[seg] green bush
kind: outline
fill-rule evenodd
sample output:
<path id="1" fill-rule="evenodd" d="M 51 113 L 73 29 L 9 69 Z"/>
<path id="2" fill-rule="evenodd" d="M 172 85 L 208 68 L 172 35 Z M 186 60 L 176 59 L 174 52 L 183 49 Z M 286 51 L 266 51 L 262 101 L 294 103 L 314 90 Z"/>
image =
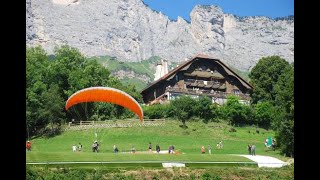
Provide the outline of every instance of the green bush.
<path id="1" fill-rule="evenodd" d="M 37 178 L 38 176 L 39 178 L 39 174 L 31 168 L 27 166 L 26 171 L 26 180 L 36 180 Z"/>
<path id="2" fill-rule="evenodd" d="M 133 175 L 127 176 L 126 176 L 122 174 L 116 174 L 111 178 L 114 180 L 135 180 L 135 179 Z"/>
<path id="3" fill-rule="evenodd" d="M 148 117 L 150 119 L 157 119 L 166 118 L 168 113 L 167 113 L 169 109 L 168 105 L 156 104 L 155 105 L 149 106 L 144 106 L 143 109 L 144 112 L 144 116 Z"/>
<path id="4" fill-rule="evenodd" d="M 221 180 L 221 177 L 217 175 L 212 175 L 206 172 L 207 173 L 202 174 L 201 176 L 201 180 Z"/>

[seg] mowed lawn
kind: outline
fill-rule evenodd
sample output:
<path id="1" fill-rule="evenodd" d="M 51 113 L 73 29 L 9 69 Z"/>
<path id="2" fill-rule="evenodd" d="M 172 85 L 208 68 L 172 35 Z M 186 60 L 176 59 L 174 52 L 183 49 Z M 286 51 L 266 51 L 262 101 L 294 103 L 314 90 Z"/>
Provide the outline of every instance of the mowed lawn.
<path id="1" fill-rule="evenodd" d="M 27 162 L 46 162 L 69 161 L 77 162 L 84 161 L 93 161 L 98 162 L 105 161 L 110 162 L 133 161 L 177 161 L 181 162 L 204 161 L 215 161 L 224 162 L 235 161 L 239 162 L 252 161 L 242 157 L 231 155 L 234 154 L 248 154 L 247 147 L 248 144 L 256 144 L 256 155 L 266 155 L 284 159 L 279 153 L 279 151 L 266 151 L 264 144 L 265 139 L 270 136 L 274 138 L 274 132 L 261 129 L 256 134 L 256 128 L 252 127 L 236 127 L 237 132 L 229 132 L 230 126 L 223 123 L 210 123 L 206 124 L 201 122 L 187 122 L 188 129 L 181 129 L 179 121 L 171 120 L 166 120 L 165 125 L 160 127 L 141 127 L 119 128 L 110 128 L 83 130 L 68 130 L 59 135 L 52 138 L 40 138 L 32 139 L 32 152 L 26 152 L 26 158 Z M 167 150 L 170 145 L 174 145 L 175 149 L 180 154 L 159 154 L 147 153 L 149 141 L 152 143 L 153 151 L 158 143 L 162 151 Z M 91 144 L 97 139 L 100 144 L 100 153 L 95 153 L 91 151 Z M 72 152 L 72 145 L 76 143 L 77 147 L 80 142 L 83 146 L 82 152 Z M 119 148 L 119 154 L 113 154 L 113 144 Z M 223 142 L 223 149 L 217 149 L 216 144 L 222 140 Z M 128 153 L 133 145 L 138 151 L 134 154 Z M 208 145 L 212 145 L 212 154 L 208 155 Z M 201 146 L 205 146 L 206 154 L 201 154 Z"/>

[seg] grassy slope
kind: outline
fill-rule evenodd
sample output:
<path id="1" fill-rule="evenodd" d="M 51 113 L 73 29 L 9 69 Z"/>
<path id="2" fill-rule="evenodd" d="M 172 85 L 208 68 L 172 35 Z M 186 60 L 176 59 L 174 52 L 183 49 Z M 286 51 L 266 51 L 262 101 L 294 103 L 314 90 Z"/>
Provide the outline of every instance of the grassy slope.
<path id="1" fill-rule="evenodd" d="M 109 56 L 103 56 L 99 57 L 93 57 L 88 59 L 95 59 L 105 67 L 111 72 L 115 72 L 120 70 L 131 71 L 135 72 L 137 74 L 141 75 L 145 75 L 151 78 L 152 79 L 154 79 L 154 72 L 151 67 L 158 61 L 160 60 L 160 58 L 156 56 L 140 62 L 125 62 Z M 124 84 L 133 84 L 136 86 L 137 90 L 141 90 L 146 87 L 147 83 L 144 82 L 138 79 L 126 78 L 122 80 Z"/>
<path id="2" fill-rule="evenodd" d="M 95 130 L 67 131 L 60 135 L 50 139 L 39 138 L 32 140 L 33 144 L 33 148 L 31 152 L 27 152 L 27 162 L 56 161 L 133 161 L 138 160 L 167 161 L 171 160 L 188 161 L 250 161 L 240 157 L 227 155 L 230 154 L 247 154 L 247 143 L 255 143 L 257 147 L 256 153 L 260 155 L 268 155 L 276 157 L 281 157 L 278 151 L 270 151 L 266 152 L 263 142 L 269 136 L 274 136 L 274 132 L 261 129 L 259 134 L 253 134 L 256 128 L 248 127 L 236 128 L 238 132 L 229 132 L 229 125 L 218 123 L 213 123 L 205 124 L 201 122 L 187 122 L 188 128 L 186 131 L 179 127 L 180 122 L 167 120 L 166 125 L 162 127 L 143 127 L 121 128 L 109 128 L 97 130 L 98 139 L 101 143 L 101 151 L 99 154 L 91 152 L 91 145 L 95 139 Z M 174 145 L 176 150 L 186 154 L 175 155 L 139 154 L 140 151 L 146 151 L 149 142 L 152 142 L 154 149 L 156 144 L 159 144 L 162 150 L 166 150 L 170 145 Z M 112 148 L 114 144 L 118 146 L 121 153 L 129 150 L 133 144 L 136 148 L 138 153 L 133 155 L 124 153 L 112 154 Z M 200 152 L 202 144 L 206 147 L 210 144 L 213 148 L 212 155 L 202 155 Z M 72 144 L 78 144 L 80 141 L 84 147 L 83 152 L 73 153 L 71 149 Z M 215 145 L 219 140 L 224 140 L 224 149 L 216 149 Z M 251 133 L 248 133 L 249 129 Z"/>

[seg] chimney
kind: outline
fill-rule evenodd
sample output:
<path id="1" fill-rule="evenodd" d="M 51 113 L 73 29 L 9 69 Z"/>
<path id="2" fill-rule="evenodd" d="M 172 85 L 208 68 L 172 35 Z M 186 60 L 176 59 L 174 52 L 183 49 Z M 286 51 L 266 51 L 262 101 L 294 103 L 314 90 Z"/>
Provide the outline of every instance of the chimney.
<path id="1" fill-rule="evenodd" d="M 163 76 L 164 75 L 168 73 L 168 61 L 164 59 L 163 62 L 163 66 L 164 72 Z"/>
<path id="2" fill-rule="evenodd" d="M 156 66 L 156 69 L 154 81 L 158 80 L 161 76 L 162 66 L 162 65 L 159 61 Z"/>
<path id="3" fill-rule="evenodd" d="M 156 71 L 154 81 L 158 80 L 160 78 L 166 74 L 168 73 L 168 61 L 163 59 L 162 58 L 160 63 L 159 61 L 156 66 Z"/>

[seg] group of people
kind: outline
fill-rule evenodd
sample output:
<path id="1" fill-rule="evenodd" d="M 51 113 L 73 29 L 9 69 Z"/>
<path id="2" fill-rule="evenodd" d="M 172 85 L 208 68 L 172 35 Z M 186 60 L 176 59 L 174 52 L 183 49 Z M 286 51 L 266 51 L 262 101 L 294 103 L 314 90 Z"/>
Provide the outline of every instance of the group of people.
<path id="1" fill-rule="evenodd" d="M 174 152 L 174 148 L 176 148 L 172 145 L 170 145 L 168 149 L 168 153 L 171 154 L 175 153 Z M 156 147 L 156 152 L 159 154 L 161 150 L 160 146 L 157 144 Z M 151 142 L 149 142 L 148 147 L 149 152 L 152 152 L 152 146 Z"/>
<path id="2" fill-rule="evenodd" d="M 218 142 L 216 146 L 218 150 L 219 149 L 222 149 L 223 147 L 223 141 L 219 141 L 221 142 Z"/>
<path id="3" fill-rule="evenodd" d="M 73 153 L 74 152 L 78 151 L 76 150 L 81 151 L 83 146 L 82 145 L 80 142 L 77 148 L 76 144 L 73 144 L 72 149 Z"/>
<path id="4" fill-rule="evenodd" d="M 212 149 L 211 145 L 208 145 L 208 153 L 211 154 L 212 153 Z M 201 153 L 204 154 L 205 154 L 205 148 L 203 145 L 201 148 Z"/>
<path id="5" fill-rule="evenodd" d="M 250 145 L 252 144 L 248 144 L 248 151 L 249 155 L 255 156 L 256 155 L 256 151 L 255 153 L 256 150 L 256 146 L 254 144 Z"/>
<path id="6" fill-rule="evenodd" d="M 270 137 L 266 139 L 264 145 L 265 143 L 265 147 L 270 148 L 274 151 L 275 151 L 277 144 L 276 139 Z"/>
<path id="7" fill-rule="evenodd" d="M 222 149 L 223 147 L 223 142 L 221 139 L 221 141 L 217 143 L 216 147 L 218 148 L 216 149 Z M 212 154 L 212 149 L 211 145 L 208 145 L 208 153 L 211 154 Z M 204 154 L 205 154 L 205 148 L 203 145 L 201 148 L 201 153 Z"/>

